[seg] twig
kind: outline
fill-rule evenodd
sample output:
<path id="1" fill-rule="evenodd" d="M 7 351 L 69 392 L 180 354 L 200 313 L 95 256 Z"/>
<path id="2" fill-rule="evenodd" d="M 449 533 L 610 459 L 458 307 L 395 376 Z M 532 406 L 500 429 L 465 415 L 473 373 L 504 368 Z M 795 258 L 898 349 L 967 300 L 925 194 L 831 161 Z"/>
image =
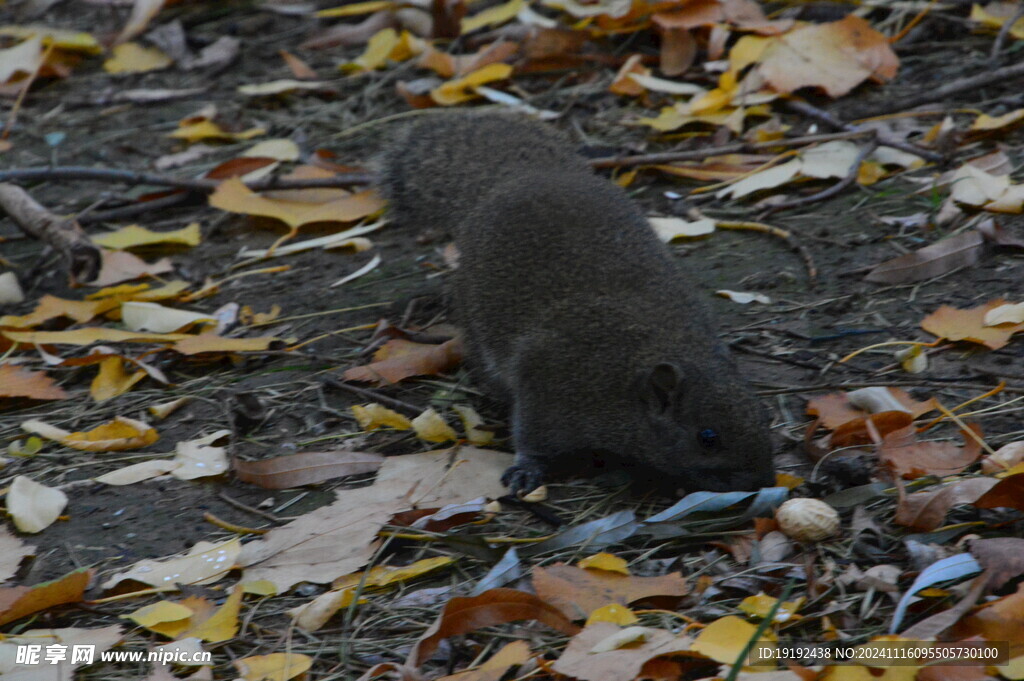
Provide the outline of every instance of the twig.
<path id="1" fill-rule="evenodd" d="M 319 378 L 323 384 L 329 387 L 342 390 L 348 392 L 364 399 L 369 399 L 373 400 L 397 410 L 400 410 L 412 415 L 417 416 L 424 410 L 416 406 L 394 398 L 389 397 L 372 390 L 361 388 L 335 378 L 329 375 L 324 375 Z"/>
<path id="2" fill-rule="evenodd" d="M 226 492 L 221 492 L 217 496 L 230 505 L 239 509 L 264 518 L 276 523 L 283 523 L 285 520 L 273 514 L 250 506 L 229 496 Z"/>
<path id="3" fill-rule="evenodd" d="M 0 182 L 48 180 L 88 180 L 108 182 L 118 182 L 134 185 L 140 184 L 171 187 L 206 193 L 214 191 L 223 180 L 182 178 L 166 175 L 117 169 L 74 166 L 56 166 L 52 167 L 25 168 L 0 171 Z M 273 189 L 326 188 L 371 184 L 374 176 L 366 173 L 347 173 L 327 178 L 291 179 L 266 178 L 247 183 L 247 187 L 254 191 Z"/>
<path id="4" fill-rule="evenodd" d="M 1024 18 L 1024 4 L 1021 4 L 1011 18 L 1007 19 L 1001 27 L 993 43 L 990 54 L 990 61 L 995 63 L 1005 43 L 1009 34 L 1013 27 L 1020 19 Z"/>
<path id="5" fill-rule="evenodd" d="M 831 114 L 802 100 L 790 99 L 785 102 L 785 106 L 794 112 L 811 118 L 836 129 L 851 132 L 867 132 L 869 129 L 842 121 Z M 879 145 L 891 147 L 917 156 L 931 162 L 938 163 L 945 161 L 945 157 L 939 153 L 924 149 L 916 145 L 896 139 L 885 133 L 875 130 L 871 130 Z"/>
<path id="6" fill-rule="evenodd" d="M 66 258 L 72 277 L 77 281 L 85 282 L 93 280 L 98 275 L 102 262 L 102 256 L 99 249 L 89 238 L 74 219 L 55 215 L 38 203 L 22 188 L 14 184 L 0 183 L 0 211 L 4 212 L 27 234 L 48 244 Z"/>
<path id="7" fill-rule="evenodd" d="M 695 150 L 687 150 L 627 156 L 616 156 L 593 159 L 590 162 L 591 166 L 598 169 L 627 167 L 641 165 L 647 165 L 688 160 L 702 160 L 710 156 L 734 153 L 761 151 L 782 147 L 799 146 L 830 141 L 855 139 L 873 134 L 871 130 L 860 130 L 858 131 L 811 135 L 793 138 L 754 143 L 741 142 Z"/>
<path id="8" fill-rule="evenodd" d="M 139 202 L 103 211 L 87 211 L 78 215 L 77 219 L 80 224 L 90 224 L 127 219 L 152 211 L 181 206 L 199 201 L 197 192 L 181 192 L 149 201 Z"/>
<path id="9" fill-rule="evenodd" d="M 956 80 L 946 85 L 889 103 L 872 111 L 865 113 L 862 117 L 866 118 L 896 111 L 901 111 L 925 104 L 942 102 L 951 96 L 967 90 L 971 90 L 997 82 L 1014 83 L 1014 79 L 1024 75 L 1024 60 L 1016 64 L 993 70 L 988 70 L 977 75 Z"/>
<path id="10" fill-rule="evenodd" d="M 791 232 L 765 223 L 745 221 L 723 221 L 715 220 L 715 226 L 719 229 L 756 231 L 772 235 L 785 241 L 792 251 L 800 256 L 805 266 L 810 283 L 815 284 L 818 271 L 812 257 L 807 249 L 801 244 L 795 240 Z M 697 208 L 690 211 L 690 218 L 697 219 L 705 217 Z"/>
<path id="11" fill-rule="evenodd" d="M 838 194 L 854 183 L 857 179 L 862 162 L 877 148 L 878 144 L 876 140 L 863 147 L 852 164 L 847 174 L 840 181 L 821 191 L 810 195 L 794 199 L 770 207 L 764 212 L 765 217 L 779 211 L 804 206 L 828 199 Z"/>

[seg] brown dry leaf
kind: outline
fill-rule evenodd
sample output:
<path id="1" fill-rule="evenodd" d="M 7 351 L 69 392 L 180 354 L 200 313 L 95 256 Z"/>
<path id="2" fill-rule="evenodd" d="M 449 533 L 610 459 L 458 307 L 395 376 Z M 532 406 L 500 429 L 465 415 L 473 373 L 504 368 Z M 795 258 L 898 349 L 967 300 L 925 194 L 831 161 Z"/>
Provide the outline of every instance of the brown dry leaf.
<path id="1" fill-rule="evenodd" d="M 901 498 L 897 506 L 894 522 L 899 525 L 922 531 L 931 531 L 942 525 L 948 512 L 953 506 L 974 503 L 999 482 L 993 478 L 979 477 L 955 481 L 939 490 L 914 493 Z"/>
<path id="2" fill-rule="evenodd" d="M 267 580 L 273 582 L 279 593 L 283 593 L 299 582 L 325 583 L 358 570 L 372 557 L 377 548 L 376 535 L 393 514 L 409 506 L 408 494 L 415 483 L 415 478 L 382 482 L 378 480 L 373 486 L 342 490 L 335 502 L 306 514 L 286 525 L 272 530 L 260 539 L 246 544 L 237 562 L 245 569 L 242 581 Z"/>
<path id="3" fill-rule="evenodd" d="M 883 82 L 894 77 L 900 63 L 886 36 L 876 30 L 864 19 L 851 14 L 841 20 L 822 24 L 802 24 L 783 34 L 769 39 L 758 61 L 757 70 L 769 85 L 779 93 L 790 93 L 804 87 L 819 87 L 833 98 L 842 96 L 867 79 Z M 745 37 L 733 48 L 734 52 L 746 41 L 766 39 Z"/>
<path id="4" fill-rule="evenodd" d="M 119 283 L 144 277 L 154 277 L 174 271 L 174 267 L 168 258 L 163 258 L 153 263 L 149 263 L 127 251 L 112 251 L 101 248 L 102 258 L 102 266 L 99 274 L 95 280 L 88 282 L 89 287 L 104 287 Z"/>
<path id="5" fill-rule="evenodd" d="M 0 398 L 11 397 L 16 397 L 40 400 L 56 400 L 68 398 L 68 394 L 61 388 L 46 374 L 42 372 L 33 372 L 21 367 L 10 364 L 1 364 L 0 369 Z"/>
<path id="6" fill-rule="evenodd" d="M 654 24 L 662 29 L 674 28 L 685 29 L 713 26 L 717 24 L 730 24 L 745 30 L 766 35 L 778 34 L 788 30 L 796 23 L 789 19 L 769 21 L 758 4 L 749 0 L 718 0 L 680 3 L 681 7 L 673 7 L 669 10 L 656 13 L 652 18 Z"/>
<path id="7" fill-rule="evenodd" d="M 423 375 L 438 375 L 456 366 L 462 361 L 462 344 L 460 339 L 455 338 L 438 345 L 422 344 L 399 338 L 389 341 L 374 354 L 374 362 L 367 365 L 354 367 L 344 372 L 344 379 L 359 381 L 374 381 L 381 385 L 396 383 L 408 377 Z"/>
<path id="8" fill-rule="evenodd" d="M 676 598 L 686 595 L 689 591 L 685 580 L 679 572 L 657 577 L 637 577 L 604 570 L 586 569 L 559 563 L 548 567 L 536 567 L 533 571 L 534 586 L 538 595 L 573 620 L 586 619 L 594 610 L 612 603 L 625 606 L 635 601 L 657 596 Z"/>
<path id="9" fill-rule="evenodd" d="M 1017 537 L 974 538 L 968 545 L 969 551 L 989 574 L 988 585 L 988 590 L 998 590 L 1006 583 L 1024 573 L 1024 539 Z"/>
<path id="10" fill-rule="evenodd" d="M 1012 647 L 1024 645 L 1024 583 L 1021 583 L 1015 593 L 985 604 L 956 624 L 951 633 L 958 639 L 974 636 L 980 636 L 989 641 L 1009 641 Z"/>
<path id="11" fill-rule="evenodd" d="M 320 77 L 314 69 L 313 69 L 304 61 L 290 52 L 283 50 L 279 50 L 278 54 L 280 55 L 292 73 L 295 78 L 303 80 L 316 80 Z"/>
<path id="12" fill-rule="evenodd" d="M 819 417 L 822 426 L 829 430 L 834 430 L 840 426 L 855 419 L 863 419 L 867 413 L 851 404 L 848 397 L 848 393 L 838 392 L 828 394 L 811 399 L 807 405 L 806 414 Z M 924 401 L 915 400 L 901 388 L 886 388 L 892 398 L 908 410 L 915 419 L 926 413 L 936 409 L 936 403 L 934 397 Z"/>
<path id="13" fill-rule="evenodd" d="M 601 649 L 600 644 L 623 631 L 619 626 L 608 622 L 598 622 L 589 625 L 581 632 L 572 638 L 558 660 L 554 662 L 552 669 L 559 674 L 585 681 L 630 681 L 637 678 L 646 663 L 659 656 L 689 651 L 694 639 L 685 635 L 674 635 L 666 630 L 647 628 L 645 638 L 632 644 L 608 650 Z"/>
<path id="14" fill-rule="evenodd" d="M 167 0 L 133 0 L 131 13 L 127 22 L 115 40 L 115 44 L 119 44 L 131 39 L 145 31 L 149 23 L 159 12 Z"/>
<path id="15" fill-rule="evenodd" d="M 1002 479 L 973 503 L 977 508 L 1011 508 L 1024 511 L 1024 473 L 1017 473 Z"/>
<path id="16" fill-rule="evenodd" d="M 70 603 L 77 603 L 83 600 L 84 593 L 94 572 L 89 569 L 80 569 L 53 581 L 45 582 L 31 587 L 21 586 L 0 589 L 0 627 L 28 615 L 46 610 L 55 606 Z"/>
<path id="17" fill-rule="evenodd" d="M 251 191 L 239 178 L 231 178 L 221 183 L 209 198 L 210 205 L 230 212 L 274 218 L 282 221 L 294 230 L 304 225 L 319 222 L 350 222 L 364 218 L 381 210 L 384 204 L 378 195 L 371 190 L 347 195 L 337 200 L 321 204 L 312 204 L 302 201 L 268 198 Z"/>
<path id="18" fill-rule="evenodd" d="M 281 339 L 269 337 L 249 338 L 228 338 L 209 333 L 192 336 L 177 334 L 181 338 L 173 345 L 172 349 L 184 355 L 194 355 L 206 353 L 264 352 L 275 348 L 283 343 Z"/>
<path id="19" fill-rule="evenodd" d="M 573 635 L 580 629 L 561 614 L 556 608 L 531 594 L 513 589 L 498 588 L 489 590 L 475 597 L 456 597 L 447 602 L 441 614 L 434 623 L 420 638 L 411 650 L 405 664 L 414 668 L 429 660 L 443 639 L 477 630 L 484 627 L 522 620 L 537 620 L 564 634 Z"/>
<path id="20" fill-rule="evenodd" d="M 993 350 L 997 350 L 1008 344 L 1011 336 L 1024 329 L 1024 323 L 993 326 L 985 326 L 984 320 L 987 313 L 993 309 L 1009 303 L 1006 299 L 999 298 L 970 309 L 959 309 L 948 306 L 941 307 L 921 321 L 921 328 L 938 337 L 953 341 L 964 340 L 984 345 Z"/>
<path id="21" fill-rule="evenodd" d="M 500 480 L 501 474 L 512 462 L 513 456 L 503 452 L 464 446 L 456 449 L 430 451 L 417 454 L 387 457 L 377 475 L 377 484 L 392 485 L 408 480 L 411 484 L 409 495 L 413 508 L 433 508 L 463 503 L 481 497 L 495 499 L 507 493 Z"/>
<path id="22" fill-rule="evenodd" d="M 964 431 L 959 431 L 965 443 L 961 448 L 950 442 L 931 441 L 916 442 L 916 429 L 911 425 L 884 436 L 878 455 L 881 463 L 891 469 L 893 473 L 907 479 L 913 479 L 927 475 L 936 475 L 942 477 L 960 473 L 977 460 L 981 453 L 981 446 L 978 440 Z M 981 437 L 981 428 L 975 424 L 967 424 L 977 436 Z"/>
<path id="23" fill-rule="evenodd" d="M 372 472 L 378 470 L 385 458 L 381 455 L 347 450 L 306 452 L 257 461 L 243 461 L 235 458 L 233 469 L 240 480 L 268 489 L 283 489 L 318 483 L 335 478 Z"/>
<path id="24" fill-rule="evenodd" d="M 984 251 L 985 239 L 979 231 L 973 230 L 937 242 L 931 245 L 884 262 L 875 267 L 865 276 L 865 280 L 877 283 L 894 284 L 911 283 L 937 277 L 959 268 L 974 265 L 979 261 Z"/>
<path id="25" fill-rule="evenodd" d="M 1009 470 L 1024 460 L 1024 441 L 1019 441 L 1005 445 L 997 450 L 991 455 L 986 456 L 982 458 L 981 465 L 982 472 L 989 475 Z"/>
<path id="26" fill-rule="evenodd" d="M 866 418 L 856 418 L 837 427 L 828 440 L 829 447 L 834 449 L 842 447 L 861 446 L 874 443 L 876 435 L 882 437 L 910 426 L 914 419 L 912 414 L 901 411 L 889 411 L 873 414 Z"/>

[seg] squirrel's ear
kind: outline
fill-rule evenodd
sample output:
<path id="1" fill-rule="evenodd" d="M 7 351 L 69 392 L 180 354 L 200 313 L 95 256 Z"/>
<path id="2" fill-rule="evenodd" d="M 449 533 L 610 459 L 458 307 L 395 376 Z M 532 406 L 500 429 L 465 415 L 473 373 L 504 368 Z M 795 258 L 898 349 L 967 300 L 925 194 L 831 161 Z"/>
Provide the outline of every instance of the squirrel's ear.
<path id="1" fill-rule="evenodd" d="M 640 392 L 645 402 L 656 413 L 668 413 L 675 404 L 682 381 L 682 376 L 678 367 L 670 363 L 658 363 L 649 371 L 645 371 L 641 376 Z"/>

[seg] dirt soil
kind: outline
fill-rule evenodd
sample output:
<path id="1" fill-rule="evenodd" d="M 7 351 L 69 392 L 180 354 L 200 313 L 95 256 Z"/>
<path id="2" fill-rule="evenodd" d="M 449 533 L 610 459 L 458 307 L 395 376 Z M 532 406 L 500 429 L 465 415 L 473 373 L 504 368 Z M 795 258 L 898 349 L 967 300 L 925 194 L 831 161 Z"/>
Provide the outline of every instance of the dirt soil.
<path id="1" fill-rule="evenodd" d="M 282 522 L 331 501 L 337 489 L 358 485 L 367 478 L 271 492 L 234 478 L 187 482 L 172 478 L 115 488 L 88 481 L 102 473 L 170 451 L 173 443 L 232 427 L 231 456 L 251 460 L 339 445 L 390 454 L 420 451 L 424 446 L 409 434 L 362 434 L 348 407 L 367 401 L 324 380 L 365 361 L 370 325 L 382 319 L 411 328 L 444 322 L 442 235 L 420 233 L 411 225 L 375 233 L 373 250 L 361 253 L 310 251 L 272 261 L 291 266 L 286 272 L 237 278 L 193 308 L 210 312 L 231 301 L 264 313 L 279 304 L 284 320 L 265 329 L 274 335 L 316 340 L 296 352 L 250 356 L 208 365 L 158 355 L 152 361 L 174 381 L 169 388 L 148 382 L 122 396 L 97 404 L 88 397 L 91 366 L 62 374 L 62 386 L 80 396 L 70 400 L 13 406 L 0 414 L 0 447 L 23 436 L 19 423 L 35 417 L 70 430 L 89 428 L 116 415 L 141 417 L 146 406 L 183 395 L 194 399 L 160 425 L 161 441 L 139 451 L 93 455 L 50 446 L 32 458 L 7 457 L 0 486 L 20 475 L 66 487 L 70 500 L 66 517 L 29 541 L 39 548 L 18 583 L 35 584 L 87 565 L 105 574 L 230 534 L 204 520 L 206 513 L 239 526 L 266 527 L 268 512 Z M 914 377 L 901 371 L 888 348 L 839 364 L 839 358 L 866 345 L 891 340 L 932 340 L 918 322 L 941 305 L 971 307 L 1000 296 L 1018 299 L 1024 290 L 1024 257 L 1009 251 L 989 252 L 980 263 L 918 284 L 883 286 L 862 280 L 867 268 L 947 235 L 885 225 L 880 218 L 935 212 L 939 204 L 909 179 L 935 173 L 931 166 L 864 187 L 855 185 L 832 199 L 765 217 L 748 203 L 686 198 L 693 186 L 654 172 L 641 172 L 629 191 L 650 215 L 685 215 L 694 205 L 719 220 L 759 220 L 792 232 L 791 242 L 756 231 L 730 230 L 671 248 L 691 266 L 719 318 L 722 335 L 771 410 L 779 471 L 810 476 L 811 465 L 803 451 L 807 399 L 837 389 L 879 385 L 903 386 L 919 398 L 934 396 L 952 406 L 1006 381 L 1006 399 L 1024 394 L 1024 345 L 1018 340 L 995 352 L 958 346 L 930 354 L 928 370 Z M 290 77 L 277 51 L 293 49 L 311 29 L 310 19 L 267 13 L 237 3 L 182 3 L 161 14 L 161 21 L 181 18 L 192 41 L 208 42 L 225 33 L 241 39 L 241 56 L 218 73 L 166 70 L 120 78 L 102 71 L 95 59 L 66 78 L 41 82 L 24 102 L 0 167 L 15 168 L 54 164 L 150 170 L 155 160 L 184 147 L 167 136 L 184 116 L 215 103 L 223 119 L 335 152 L 339 163 L 364 166 L 402 120 L 416 115 L 393 90 L 405 67 L 354 77 L 334 77 L 337 61 L 358 55 L 361 47 L 302 52 L 302 56 L 337 88 L 336 96 L 240 97 L 236 86 Z M 653 151 L 711 143 L 707 139 L 657 138 L 621 123 L 635 116 L 634 105 L 606 92 L 612 71 L 596 66 L 569 79 L 576 87 L 557 87 L 546 75 L 516 80 L 533 105 L 565 113 L 555 124 L 571 132 L 588 154 Z M 265 248 L 281 235 L 281 226 L 194 205 L 138 216 L 138 222 L 158 231 L 200 222 L 203 244 L 171 254 L 178 275 L 194 282 L 230 274 L 241 248 Z M 906 48 L 898 78 L 888 84 L 865 86 L 837 104 L 819 103 L 847 121 L 880 102 L 985 69 L 992 38 L 960 31 Z M 353 678 L 374 662 L 389 659 L 388 639 L 410 632 L 411 623 L 370 624 L 386 615 L 386 604 L 373 604 L 344 627 L 319 631 L 325 657 L 319 678 Z M 0 219 L 1 254 L 18 272 L 28 299 L 1 312 L 25 315 L 43 293 L 76 298 L 60 258 Z M 549 507 L 566 521 L 628 507 L 659 508 L 670 502 L 619 487 L 615 480 L 563 480 L 551 486 Z M 469 401 L 493 424 L 505 421 L 504 409 L 477 390 L 465 368 L 447 375 L 378 389 L 379 393 L 421 408 Z M 39 202 L 58 213 L 106 210 L 150 190 L 116 184 L 56 180 L 26 185 Z M 1020 83 L 1005 82 L 963 93 L 918 121 L 937 124 L 946 112 L 973 108 L 996 116 L 1024 105 Z M 99 35 L 115 32 L 124 20 L 123 8 L 62 2 L 42 21 Z M 250 634 L 269 652 L 286 633 L 285 598 L 252 615 Z M 152 105 L 106 103 L 103 94 L 131 88 L 197 88 L 202 94 Z M 869 464 L 817 471 L 805 488 L 816 496 L 866 482 Z M 1024 435 L 1018 410 L 984 417 L 986 439 L 994 447 Z M 234 156 L 249 143 L 224 146 L 194 163 L 168 172 L 193 177 Z M 33 625 L 96 623 L 89 608 L 40 617 Z M 719 288 L 764 293 L 772 303 L 741 305 L 711 294 Z M 376 270 L 341 289 L 327 286 L 378 255 L 383 259 Z M 1024 159 L 1024 128 L 998 140 L 1018 167 Z M 527 511 L 513 510 L 506 522 L 544 533 L 551 529 Z M 822 131 L 813 121 L 788 113 L 791 136 Z M 220 662 L 260 650 L 234 642 L 217 649 Z M 1024 220 L 1007 215 L 999 223 L 1024 238 Z M 335 667 L 331 650 L 350 645 L 351 661 Z M 425 584 L 439 587 L 468 579 L 456 571 Z M 461 569 L 478 578 L 490 565 L 472 559 Z M 120 221 L 86 225 L 93 235 L 127 223 Z M 114 604 L 101 608 L 106 617 L 138 606 Z M 812 282 L 806 259 L 790 246 L 802 247 L 818 272 Z M 423 549 L 402 545 L 402 556 L 417 558 Z M 428 607 L 417 615 L 425 623 L 436 610 Z M 899 551 L 892 541 L 880 551 Z"/>

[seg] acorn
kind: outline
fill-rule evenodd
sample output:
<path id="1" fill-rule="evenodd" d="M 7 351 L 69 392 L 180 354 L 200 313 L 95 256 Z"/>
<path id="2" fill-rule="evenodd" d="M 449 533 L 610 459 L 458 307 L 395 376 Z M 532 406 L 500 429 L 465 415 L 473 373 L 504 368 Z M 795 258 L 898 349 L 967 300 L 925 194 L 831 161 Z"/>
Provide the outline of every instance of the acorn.
<path id="1" fill-rule="evenodd" d="M 804 498 L 795 498 L 787 501 L 778 508 L 775 515 L 779 527 L 784 534 L 797 541 L 804 542 L 818 542 L 833 536 L 838 533 L 840 526 L 840 518 L 838 512 L 828 504 L 818 499 Z"/>

